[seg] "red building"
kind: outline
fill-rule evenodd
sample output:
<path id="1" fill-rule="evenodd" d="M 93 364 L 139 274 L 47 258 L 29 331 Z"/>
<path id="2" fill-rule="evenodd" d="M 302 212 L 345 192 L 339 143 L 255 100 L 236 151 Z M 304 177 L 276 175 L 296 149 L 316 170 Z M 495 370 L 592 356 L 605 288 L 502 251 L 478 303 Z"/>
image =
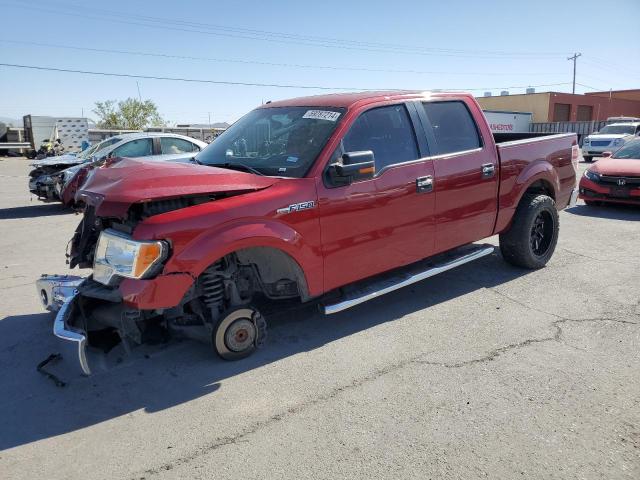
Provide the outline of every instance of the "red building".
<path id="1" fill-rule="evenodd" d="M 593 92 L 586 94 L 572 94 L 556 92 L 549 92 L 481 97 L 477 99 L 483 109 L 503 110 L 529 112 L 533 113 L 533 122 L 589 121 L 605 120 L 609 117 L 620 116 L 640 117 L 640 89 L 628 90 Z"/>

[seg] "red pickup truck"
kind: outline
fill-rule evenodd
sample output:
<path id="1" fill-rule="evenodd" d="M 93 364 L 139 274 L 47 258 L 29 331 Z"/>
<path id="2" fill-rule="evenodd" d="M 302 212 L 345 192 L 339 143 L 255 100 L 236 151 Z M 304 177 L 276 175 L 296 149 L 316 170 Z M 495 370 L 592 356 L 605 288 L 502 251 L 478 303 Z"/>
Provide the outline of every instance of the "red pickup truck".
<path id="1" fill-rule="evenodd" d="M 76 196 L 87 208 L 73 238 L 69 259 L 71 265 L 94 270 L 60 306 L 53 333 L 74 344 L 84 374 L 91 373 L 85 353 L 87 343 L 121 342 L 132 345 L 176 335 L 209 340 L 215 352 L 227 360 L 245 357 L 264 342 L 267 326 L 260 310 L 263 304 L 284 299 L 319 300 L 326 313 L 333 313 L 491 253 L 494 247 L 472 243 L 499 233 L 502 256 L 513 265 L 533 269 L 545 266 L 553 253 L 558 237 L 558 211 L 575 202 L 578 149 L 575 134 L 545 136 L 492 134 L 477 102 L 468 93 L 372 92 L 327 95 L 267 103 L 245 115 L 194 158 L 199 165 L 156 163 L 124 159 L 94 170 Z M 43 289 L 44 302 L 61 296 Z"/>

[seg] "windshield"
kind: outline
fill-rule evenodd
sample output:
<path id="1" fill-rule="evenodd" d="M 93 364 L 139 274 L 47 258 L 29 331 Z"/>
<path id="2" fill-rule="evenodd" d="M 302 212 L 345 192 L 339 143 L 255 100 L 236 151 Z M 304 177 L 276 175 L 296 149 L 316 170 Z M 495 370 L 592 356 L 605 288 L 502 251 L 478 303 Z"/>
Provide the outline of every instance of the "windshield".
<path id="1" fill-rule="evenodd" d="M 247 167 L 265 175 L 292 177 L 299 178 L 304 176 L 336 127 L 345 109 L 327 107 L 272 107 L 253 110 L 231 126 L 195 157 L 196 161 L 202 164 L 214 166 Z"/>
<path id="2" fill-rule="evenodd" d="M 103 142 L 101 142 L 97 144 L 86 149 L 77 155 L 78 158 L 85 159 L 90 158 L 93 153 L 97 151 L 99 147 L 102 148 L 101 146 Z"/>
<path id="3" fill-rule="evenodd" d="M 96 148 L 90 155 L 84 158 L 90 159 L 94 156 L 101 156 L 102 151 L 108 147 L 120 142 L 124 139 L 120 137 L 111 137 L 99 143 Z"/>
<path id="4" fill-rule="evenodd" d="M 640 159 L 640 140 L 634 140 L 621 148 L 617 151 L 615 153 L 611 158 L 624 159 Z"/>
<path id="5" fill-rule="evenodd" d="M 601 134 L 633 134 L 636 128 L 632 125 L 607 125 L 598 132 Z"/>

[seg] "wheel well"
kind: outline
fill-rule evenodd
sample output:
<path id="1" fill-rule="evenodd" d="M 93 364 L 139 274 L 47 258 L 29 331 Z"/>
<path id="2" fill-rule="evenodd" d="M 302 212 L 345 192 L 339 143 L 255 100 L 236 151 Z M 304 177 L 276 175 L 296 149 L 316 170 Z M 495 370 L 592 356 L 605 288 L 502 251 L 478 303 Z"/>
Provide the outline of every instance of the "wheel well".
<path id="1" fill-rule="evenodd" d="M 555 201 L 555 191 L 551 183 L 545 180 L 537 180 L 529 186 L 525 192 L 525 194 L 542 194 L 546 195 L 550 197 Z"/>
<path id="2" fill-rule="evenodd" d="M 255 288 L 261 290 L 268 298 L 283 298 L 300 297 L 302 301 L 308 300 L 309 296 L 306 279 L 302 269 L 295 259 L 285 252 L 279 249 L 271 247 L 250 247 L 233 252 L 224 258 L 229 262 L 236 262 L 238 266 L 246 270 L 250 269 L 256 281 L 254 282 Z"/>

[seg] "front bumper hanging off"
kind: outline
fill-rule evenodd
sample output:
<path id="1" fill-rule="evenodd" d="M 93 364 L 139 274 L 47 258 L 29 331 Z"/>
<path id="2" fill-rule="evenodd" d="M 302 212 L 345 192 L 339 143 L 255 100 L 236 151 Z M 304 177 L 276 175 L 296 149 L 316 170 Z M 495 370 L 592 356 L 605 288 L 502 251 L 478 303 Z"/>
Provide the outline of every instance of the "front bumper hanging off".
<path id="1" fill-rule="evenodd" d="M 40 300 L 46 309 L 53 312 L 57 312 L 53 327 L 53 334 L 64 341 L 63 346 L 71 358 L 77 358 L 81 373 L 89 376 L 91 372 L 87 359 L 87 333 L 69 324 L 71 315 L 76 307 L 78 289 L 85 280 L 83 277 L 67 275 L 44 275 L 36 281 L 36 286 Z"/>
<path id="2" fill-rule="evenodd" d="M 65 300 L 57 314 L 54 322 L 53 331 L 55 336 L 70 343 L 66 344 L 70 349 L 73 356 L 77 357 L 82 374 L 89 376 L 91 372 L 88 362 L 86 348 L 87 346 L 87 336 L 86 332 L 68 325 L 68 320 L 75 305 L 76 298 L 77 294 L 75 294 Z"/>
<path id="3" fill-rule="evenodd" d="M 59 311 L 67 299 L 73 296 L 77 288 L 86 279 L 83 277 L 68 275 L 45 275 L 40 276 L 42 277 L 36 281 L 36 286 L 40 300 L 45 308 L 51 312 L 55 312 Z"/>

